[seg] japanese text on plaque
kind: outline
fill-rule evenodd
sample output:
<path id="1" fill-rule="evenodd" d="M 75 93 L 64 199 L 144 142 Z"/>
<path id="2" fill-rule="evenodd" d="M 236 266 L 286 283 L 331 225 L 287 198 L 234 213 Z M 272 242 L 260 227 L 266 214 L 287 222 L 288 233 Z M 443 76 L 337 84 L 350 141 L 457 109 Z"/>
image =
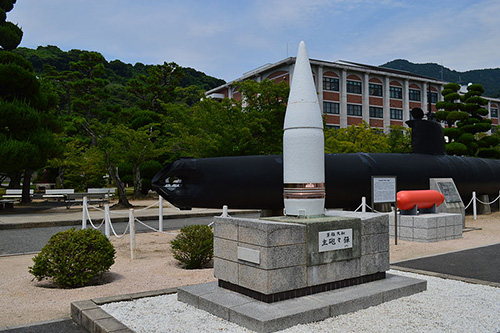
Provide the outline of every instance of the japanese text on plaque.
<path id="1" fill-rule="evenodd" d="M 340 230 L 326 231 L 319 232 L 319 252 L 322 252 L 336 250 L 351 248 L 353 247 L 352 238 L 352 229 L 344 229 Z"/>

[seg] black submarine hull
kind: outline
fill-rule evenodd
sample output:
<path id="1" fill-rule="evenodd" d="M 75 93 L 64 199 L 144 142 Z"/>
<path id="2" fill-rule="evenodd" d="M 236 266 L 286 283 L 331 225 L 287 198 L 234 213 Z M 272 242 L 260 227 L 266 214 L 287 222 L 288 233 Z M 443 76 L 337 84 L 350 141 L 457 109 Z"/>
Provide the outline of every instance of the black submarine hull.
<path id="1" fill-rule="evenodd" d="M 326 208 L 342 208 L 353 209 L 360 205 L 362 196 L 367 197 L 367 203 L 371 202 L 371 176 L 397 176 L 397 190 L 414 190 L 429 189 L 429 178 L 452 178 L 465 204 L 470 200 L 473 190 L 478 194 L 486 194 L 497 197 L 500 189 L 500 160 L 440 155 L 412 154 L 355 153 L 351 154 L 325 154 L 325 164 Z M 283 209 L 283 160 L 281 155 L 250 156 L 191 159 L 180 159 L 164 167 L 153 179 L 153 188 L 165 199 L 177 207 L 187 209 L 194 207 L 205 208 L 220 208 L 226 204 L 229 208 L 250 209 Z"/>

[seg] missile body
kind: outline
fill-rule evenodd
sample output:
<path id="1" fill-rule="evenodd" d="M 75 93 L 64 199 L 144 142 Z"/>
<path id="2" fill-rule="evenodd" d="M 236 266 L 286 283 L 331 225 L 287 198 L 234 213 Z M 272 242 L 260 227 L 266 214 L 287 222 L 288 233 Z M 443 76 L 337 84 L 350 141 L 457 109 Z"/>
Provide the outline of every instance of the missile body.
<path id="1" fill-rule="evenodd" d="M 294 69 L 284 124 L 283 145 L 283 177 L 284 187 L 283 192 L 285 215 L 310 217 L 323 215 L 325 204 L 325 177 L 324 144 L 323 124 L 322 117 L 305 43 L 301 42 L 299 47 Z"/>

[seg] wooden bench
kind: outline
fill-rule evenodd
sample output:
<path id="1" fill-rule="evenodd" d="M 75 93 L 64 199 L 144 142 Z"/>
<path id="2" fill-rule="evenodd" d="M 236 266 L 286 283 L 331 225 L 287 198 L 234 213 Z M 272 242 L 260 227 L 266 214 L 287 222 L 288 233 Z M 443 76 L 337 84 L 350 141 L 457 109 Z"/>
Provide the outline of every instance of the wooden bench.
<path id="1" fill-rule="evenodd" d="M 66 207 L 68 209 L 74 205 L 83 205 L 83 198 L 87 196 L 87 204 L 98 204 L 101 208 L 104 203 L 109 203 L 109 198 L 106 193 L 69 193 L 64 195 Z"/>
<path id="2" fill-rule="evenodd" d="M 56 199 L 60 200 L 61 199 L 65 199 L 65 195 L 68 194 L 72 194 L 74 193 L 74 189 L 47 189 L 46 188 L 45 193 L 42 197 L 44 198 L 42 199 Z"/>
<path id="3" fill-rule="evenodd" d="M 20 200 L 22 197 L 22 189 L 6 189 L 6 193 L 3 195 L 2 199 L 16 199 Z M 30 196 L 33 196 L 34 192 L 34 190 L 32 189 L 30 189 Z"/>

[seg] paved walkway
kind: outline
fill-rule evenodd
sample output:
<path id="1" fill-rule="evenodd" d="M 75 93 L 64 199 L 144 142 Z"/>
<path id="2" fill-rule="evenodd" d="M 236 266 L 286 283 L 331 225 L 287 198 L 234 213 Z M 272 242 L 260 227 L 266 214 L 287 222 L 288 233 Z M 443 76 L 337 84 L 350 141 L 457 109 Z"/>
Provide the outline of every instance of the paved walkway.
<path id="1" fill-rule="evenodd" d="M 416 272 L 431 272 L 441 274 L 450 277 L 464 278 L 464 281 L 477 283 L 481 281 L 486 283 L 480 283 L 500 287 L 500 244 L 496 244 L 487 246 L 450 253 L 417 259 L 400 262 L 392 266 L 396 269 L 402 268 L 405 269 L 410 269 Z M 479 281 L 467 281 L 470 279 Z"/>

